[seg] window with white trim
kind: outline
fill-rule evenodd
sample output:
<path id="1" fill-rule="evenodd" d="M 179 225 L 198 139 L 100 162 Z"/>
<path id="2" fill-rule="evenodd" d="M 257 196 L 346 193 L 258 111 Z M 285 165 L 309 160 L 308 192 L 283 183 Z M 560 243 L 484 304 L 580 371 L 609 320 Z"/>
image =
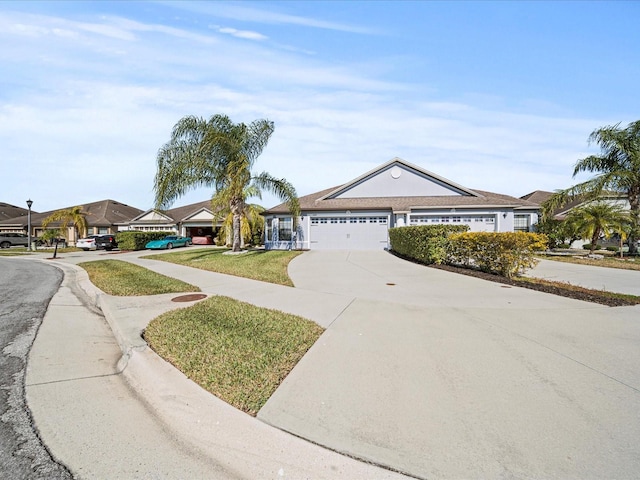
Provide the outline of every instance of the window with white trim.
<path id="1" fill-rule="evenodd" d="M 514 231 L 519 231 L 528 232 L 529 230 L 529 219 L 530 219 L 529 215 L 514 215 Z"/>

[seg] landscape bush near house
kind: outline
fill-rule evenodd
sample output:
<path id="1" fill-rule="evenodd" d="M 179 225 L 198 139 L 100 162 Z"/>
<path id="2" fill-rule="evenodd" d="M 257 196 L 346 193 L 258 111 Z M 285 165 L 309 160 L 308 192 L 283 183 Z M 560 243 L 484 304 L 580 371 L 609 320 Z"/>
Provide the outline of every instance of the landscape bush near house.
<path id="1" fill-rule="evenodd" d="M 116 239 L 119 250 L 127 250 L 131 251 L 136 250 L 143 250 L 149 241 L 161 239 L 170 234 L 170 232 L 156 232 L 129 231 L 117 232 Z"/>
<path id="2" fill-rule="evenodd" d="M 487 272 L 498 274 L 509 278 L 518 273 L 535 266 L 534 252 L 545 250 L 548 244 L 547 235 L 541 234 L 518 232 L 468 232 L 468 226 L 440 225 L 430 225 L 428 226 L 414 226 L 393 228 L 389 230 L 391 249 L 395 254 L 426 264 L 448 264 L 478 269 Z"/>
<path id="3" fill-rule="evenodd" d="M 419 226 L 396 227 L 389 229 L 389 234 L 391 250 L 401 256 L 409 258 L 427 264 L 438 264 L 445 263 L 446 258 L 447 240 L 448 235 L 455 233 L 460 233 L 468 231 L 468 225 L 423 225 Z"/>
<path id="4" fill-rule="evenodd" d="M 546 235 L 533 233 L 519 232 L 467 232 L 458 234 L 452 234 L 448 237 L 447 256 L 446 263 L 468 267 L 476 268 L 482 271 L 498 274 L 510 278 L 526 269 L 531 268 L 538 263 L 534 256 L 535 252 L 546 250 L 548 243 Z"/>

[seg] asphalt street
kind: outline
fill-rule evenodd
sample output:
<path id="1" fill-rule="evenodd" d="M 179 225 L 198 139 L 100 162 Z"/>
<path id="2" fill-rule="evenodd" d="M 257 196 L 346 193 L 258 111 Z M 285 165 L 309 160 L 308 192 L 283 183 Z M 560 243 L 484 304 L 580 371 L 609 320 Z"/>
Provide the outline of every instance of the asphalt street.
<path id="1" fill-rule="evenodd" d="M 26 359 L 49 303 L 62 281 L 62 272 L 57 268 L 34 262 L 13 262 L 0 258 L 0 453 L 0 478 L 11 479 L 68 479 L 73 478 L 66 468 L 55 461 L 44 446 L 33 426 L 31 414 L 25 403 L 25 377 Z"/>

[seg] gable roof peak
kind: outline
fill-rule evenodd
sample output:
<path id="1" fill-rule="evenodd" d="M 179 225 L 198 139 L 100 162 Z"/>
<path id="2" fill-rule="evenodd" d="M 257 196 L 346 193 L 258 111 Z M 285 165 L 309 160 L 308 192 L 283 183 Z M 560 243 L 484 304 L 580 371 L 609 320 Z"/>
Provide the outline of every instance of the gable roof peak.
<path id="1" fill-rule="evenodd" d="M 423 168 L 409 162 L 399 157 L 394 157 L 388 161 L 350 181 L 342 185 L 331 190 L 317 200 L 323 200 L 332 198 L 346 191 L 355 185 L 384 171 L 400 165 L 406 169 L 412 170 L 420 175 L 433 179 L 440 183 L 471 196 L 478 197 L 483 197 L 482 194 L 463 186 Z"/>

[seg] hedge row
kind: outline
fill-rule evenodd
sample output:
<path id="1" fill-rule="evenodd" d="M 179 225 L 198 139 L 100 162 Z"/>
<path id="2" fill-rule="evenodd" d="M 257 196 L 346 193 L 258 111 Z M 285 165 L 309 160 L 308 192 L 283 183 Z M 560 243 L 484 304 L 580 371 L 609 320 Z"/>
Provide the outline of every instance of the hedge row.
<path id="1" fill-rule="evenodd" d="M 122 231 L 117 233 L 116 238 L 119 250 L 143 250 L 148 242 L 154 240 L 161 239 L 170 234 L 170 232 L 165 232 L 151 231 L 147 232 L 137 231 Z"/>
<path id="2" fill-rule="evenodd" d="M 533 255 L 537 251 L 546 250 L 548 242 L 547 235 L 521 232 L 469 232 L 466 225 L 457 226 L 449 225 L 429 225 L 424 226 L 397 227 L 389 230 L 391 249 L 399 255 L 427 264 L 439 264 L 444 263 L 472 268 L 501 275 L 509 278 L 534 266 L 537 262 Z"/>
<path id="3" fill-rule="evenodd" d="M 448 237 L 447 263 L 469 267 L 496 274 L 509 278 L 535 266 L 537 262 L 533 252 L 546 250 L 548 243 L 546 235 L 542 234 L 519 232 L 469 232 L 460 234 L 453 234 Z"/>
<path id="4" fill-rule="evenodd" d="M 445 263 L 447 246 L 447 236 L 453 233 L 457 233 L 466 232 L 470 228 L 466 225 L 423 225 L 419 226 L 398 227 L 389 229 L 389 235 L 392 250 L 402 256 L 414 259 L 422 263 L 431 264 L 438 264 Z"/>

